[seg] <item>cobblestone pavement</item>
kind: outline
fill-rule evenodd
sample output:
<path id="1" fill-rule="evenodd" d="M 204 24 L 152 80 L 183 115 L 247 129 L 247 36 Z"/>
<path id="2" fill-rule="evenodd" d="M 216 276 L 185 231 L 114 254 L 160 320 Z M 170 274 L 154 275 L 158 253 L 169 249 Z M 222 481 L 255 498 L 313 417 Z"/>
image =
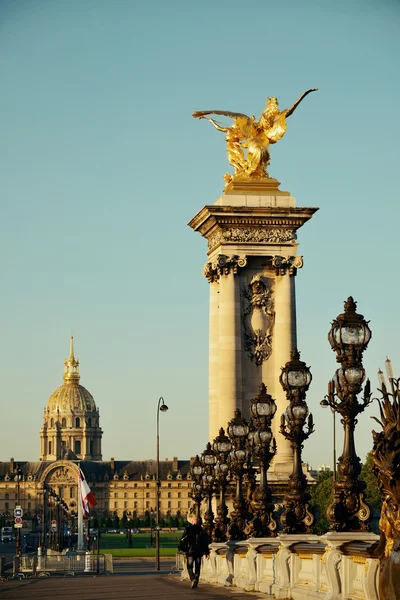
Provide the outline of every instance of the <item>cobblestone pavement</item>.
<path id="1" fill-rule="evenodd" d="M 221 598 L 236 600 L 267 600 L 273 598 L 264 594 L 245 592 L 236 588 L 227 588 L 200 582 L 199 588 L 192 590 L 188 581 L 181 581 L 179 575 L 148 574 L 144 575 L 134 574 L 132 575 L 124 575 L 102 576 L 84 575 L 66 578 L 53 576 L 46 578 L 16 580 L 0 582 L 0 600 L 16 599 L 21 600 L 84 600 L 186 600 L 194 597 L 198 600 L 217 600 Z"/>

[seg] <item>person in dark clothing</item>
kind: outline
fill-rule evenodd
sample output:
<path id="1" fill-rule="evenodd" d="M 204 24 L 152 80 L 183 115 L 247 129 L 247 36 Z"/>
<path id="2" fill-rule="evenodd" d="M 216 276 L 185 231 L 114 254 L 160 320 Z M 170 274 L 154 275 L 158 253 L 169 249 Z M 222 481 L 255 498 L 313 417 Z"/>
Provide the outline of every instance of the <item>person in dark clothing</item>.
<path id="1" fill-rule="evenodd" d="M 180 541 L 179 548 L 186 556 L 187 569 L 188 571 L 192 589 L 197 588 L 200 575 L 202 557 L 205 555 L 208 559 L 210 554 L 209 545 L 209 539 L 207 534 L 201 526 L 201 519 L 196 517 L 193 522 L 193 524 L 187 527 Z"/>

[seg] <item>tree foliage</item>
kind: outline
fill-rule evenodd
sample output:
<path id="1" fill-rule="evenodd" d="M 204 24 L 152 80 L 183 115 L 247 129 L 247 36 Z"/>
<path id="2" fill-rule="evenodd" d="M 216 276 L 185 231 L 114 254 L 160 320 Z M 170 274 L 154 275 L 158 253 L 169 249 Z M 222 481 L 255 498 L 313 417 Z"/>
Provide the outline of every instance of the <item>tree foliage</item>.
<path id="1" fill-rule="evenodd" d="M 317 534 L 325 533 L 329 528 L 329 522 L 326 515 L 327 508 L 333 502 L 333 473 L 330 471 L 325 471 L 320 473 L 316 484 L 310 489 L 311 499 L 311 505 L 315 518 L 315 522 L 314 527 Z"/>

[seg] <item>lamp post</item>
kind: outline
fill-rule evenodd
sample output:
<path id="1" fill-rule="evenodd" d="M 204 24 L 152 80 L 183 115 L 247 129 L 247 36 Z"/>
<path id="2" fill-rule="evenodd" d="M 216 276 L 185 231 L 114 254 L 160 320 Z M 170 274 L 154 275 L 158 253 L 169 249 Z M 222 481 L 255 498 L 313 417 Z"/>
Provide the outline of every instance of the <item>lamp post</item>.
<path id="1" fill-rule="evenodd" d="M 215 520 L 215 526 L 213 538 L 213 541 L 218 542 L 226 541 L 226 536 L 228 524 L 230 520 L 227 516 L 228 512 L 225 499 L 225 495 L 228 482 L 228 472 L 229 474 L 228 458 L 232 445 L 223 428 L 219 429 L 219 434 L 214 440 L 213 445 L 213 449 L 217 457 L 217 461 L 214 468 L 215 476 L 220 492 L 220 500 L 217 509 L 217 516 Z"/>
<path id="2" fill-rule="evenodd" d="M 212 509 L 212 498 L 215 487 L 214 467 L 217 462 L 217 457 L 215 452 L 212 448 L 210 442 L 208 442 L 205 451 L 202 452 L 201 461 L 204 469 L 203 478 L 203 488 L 208 500 L 207 509 L 204 520 L 205 528 L 210 539 L 212 538 L 214 523 L 214 515 Z"/>
<path id="3" fill-rule="evenodd" d="M 259 484 L 253 495 L 251 502 L 253 518 L 249 523 L 246 532 L 249 536 L 260 537 L 265 537 L 273 535 L 277 527 L 277 523 L 273 518 L 274 503 L 272 501 L 272 495 L 267 483 L 267 472 L 269 468 L 271 460 L 276 453 L 276 442 L 272 435 L 271 427 L 271 423 L 277 408 L 274 400 L 267 392 L 266 386 L 262 383 L 260 387 L 258 395 L 252 399 L 250 409 L 252 417 L 251 419 L 252 427 L 248 435 L 250 447 L 253 457 L 259 460 L 260 478 Z"/>
<path id="4" fill-rule="evenodd" d="M 16 470 L 17 492 L 17 506 L 20 506 L 20 483 L 22 476 L 22 470 L 19 465 L 18 463 L 16 466 Z M 17 527 L 16 538 L 16 556 L 20 558 L 21 554 L 21 529 Z"/>
<path id="5" fill-rule="evenodd" d="M 158 402 L 157 413 L 157 426 L 156 449 L 156 530 L 155 534 L 156 542 L 156 559 L 155 566 L 156 570 L 160 570 L 160 527 L 159 523 L 160 519 L 160 490 L 161 484 L 159 474 L 159 417 L 160 411 L 165 413 L 168 409 L 168 407 L 165 403 L 163 397 L 160 397 Z"/>
<path id="6" fill-rule="evenodd" d="M 235 476 L 236 482 L 236 489 L 235 498 L 233 502 L 234 509 L 231 514 L 231 522 L 229 530 L 229 538 L 232 540 L 240 540 L 245 538 L 245 529 L 248 513 L 247 504 L 243 495 L 243 477 L 246 471 L 246 465 L 249 459 L 249 451 L 247 445 L 247 437 L 249 433 L 249 426 L 247 422 L 241 415 L 241 410 L 235 409 L 234 418 L 229 422 L 227 432 L 232 444 L 232 449 L 230 453 L 230 467 Z"/>
<path id="7" fill-rule="evenodd" d="M 194 479 L 191 492 L 191 496 L 194 501 L 196 505 L 196 515 L 200 520 L 200 505 L 203 498 L 203 482 L 202 477 L 204 470 L 198 455 L 196 455 L 195 459 L 190 465 L 190 470 L 191 474 Z"/>
<path id="8" fill-rule="evenodd" d="M 338 478 L 334 484 L 334 500 L 327 510 L 327 516 L 330 522 L 330 529 L 336 531 L 369 530 L 370 507 L 363 501 L 366 484 L 357 478 L 361 472 L 361 463 L 356 453 L 355 448 L 354 432 L 358 414 L 364 411 L 371 401 L 371 393 L 369 379 L 366 383 L 361 404 L 357 399 L 365 379 L 365 373 L 362 363 L 362 356 L 371 338 L 371 331 L 362 314 L 355 313 L 357 305 L 350 296 L 344 304 L 344 313 L 339 315 L 333 322 L 327 338 L 337 355 L 337 360 L 341 365 L 328 385 L 328 393 L 325 398 L 330 407 L 341 415 L 344 428 L 344 442 L 343 453 L 338 462 Z"/>
<path id="9" fill-rule="evenodd" d="M 311 372 L 304 362 L 300 360 L 300 354 L 297 348 L 291 352 L 290 359 L 282 369 L 280 381 L 290 403 L 285 412 L 281 417 L 280 431 L 284 437 L 290 441 L 293 452 L 293 468 L 292 473 L 289 477 L 288 490 L 284 498 L 284 510 L 280 518 L 284 533 L 300 533 L 304 532 L 311 533 L 314 517 L 309 509 L 310 494 L 306 491 L 308 483 L 302 469 L 301 451 L 303 447 L 303 443 L 314 431 L 312 414 L 308 414 L 308 408 L 305 400 L 306 394 L 312 379 Z M 307 431 L 303 430 L 308 416 Z"/>
<path id="10" fill-rule="evenodd" d="M 41 490 L 39 493 L 43 496 L 42 509 L 42 516 L 41 539 L 41 544 L 42 553 L 44 553 L 46 545 L 46 536 L 45 538 L 46 532 L 46 500 L 47 486 L 46 482 L 43 482 L 43 485 Z"/>
<path id="11" fill-rule="evenodd" d="M 337 475 L 336 460 L 336 413 L 331 407 L 331 411 L 333 416 L 333 482 L 336 482 Z M 321 406 L 324 407 L 330 406 L 328 401 L 325 397 L 320 403 Z"/>

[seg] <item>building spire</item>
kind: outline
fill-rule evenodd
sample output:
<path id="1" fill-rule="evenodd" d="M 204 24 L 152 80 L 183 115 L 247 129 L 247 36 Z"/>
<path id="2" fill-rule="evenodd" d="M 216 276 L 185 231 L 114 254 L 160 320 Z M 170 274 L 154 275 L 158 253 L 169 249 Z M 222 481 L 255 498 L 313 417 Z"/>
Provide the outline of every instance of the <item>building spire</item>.
<path id="1" fill-rule="evenodd" d="M 70 352 L 68 360 L 66 359 L 64 363 L 64 382 L 67 384 L 78 384 L 80 379 L 79 370 L 79 361 L 75 359 L 74 352 L 74 346 L 73 337 L 71 334 L 70 341 Z"/>

